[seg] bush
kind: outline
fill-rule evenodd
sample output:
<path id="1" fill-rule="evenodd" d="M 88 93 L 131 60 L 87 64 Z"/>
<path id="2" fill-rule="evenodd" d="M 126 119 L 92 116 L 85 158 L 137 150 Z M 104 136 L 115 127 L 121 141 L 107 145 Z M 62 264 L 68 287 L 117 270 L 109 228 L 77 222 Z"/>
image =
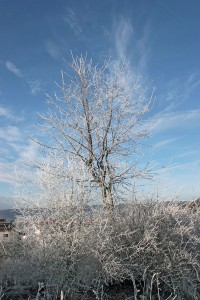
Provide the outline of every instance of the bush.
<path id="1" fill-rule="evenodd" d="M 64 299 L 179 299 L 200 299 L 199 286 L 199 268 L 200 264 L 199 253 L 200 237 L 199 226 L 199 211 L 193 212 L 188 206 L 182 207 L 175 202 L 162 203 L 146 200 L 141 202 L 136 200 L 133 204 L 120 205 L 111 213 L 104 210 L 100 207 L 93 208 L 68 206 L 50 210 L 38 210 L 31 214 L 25 212 L 20 225 L 25 235 L 17 252 L 14 244 L 6 245 L 9 255 L 4 262 L 4 267 L 1 271 L 1 280 L 5 293 L 9 286 L 19 290 L 32 289 L 36 292 L 38 282 L 44 282 L 48 293 L 54 300 L 63 291 Z M 4 283 L 6 275 L 7 284 Z"/>

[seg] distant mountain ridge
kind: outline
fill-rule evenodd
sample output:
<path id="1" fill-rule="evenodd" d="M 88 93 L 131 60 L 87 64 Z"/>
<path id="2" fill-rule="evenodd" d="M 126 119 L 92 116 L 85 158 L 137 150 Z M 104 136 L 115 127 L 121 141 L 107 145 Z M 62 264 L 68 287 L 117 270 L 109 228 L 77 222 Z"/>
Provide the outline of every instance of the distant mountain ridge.
<path id="1" fill-rule="evenodd" d="M 21 215 L 20 211 L 13 209 L 3 209 L 5 210 L 0 210 L 0 217 L 4 218 L 9 222 L 13 220 L 14 221 L 17 217 L 17 216 Z M 195 209 L 200 208 L 200 198 L 195 199 L 197 200 L 189 201 L 182 201 L 178 202 L 183 208 L 187 206 L 186 205 L 188 205 L 188 207 L 192 209 L 197 208 Z M 100 205 L 92 205 L 94 206 L 92 207 L 97 209 L 103 207 Z M 91 212 L 91 207 L 89 206 L 85 209 L 89 212 Z M 117 206 L 119 207 L 123 207 L 123 204 Z"/>
<path id="2" fill-rule="evenodd" d="M 0 210 L 0 217 L 4 217 L 3 218 L 7 220 L 5 221 L 11 221 L 16 219 L 16 217 L 20 215 L 20 212 L 16 210 L 12 209 L 7 209 L 3 210 Z"/>

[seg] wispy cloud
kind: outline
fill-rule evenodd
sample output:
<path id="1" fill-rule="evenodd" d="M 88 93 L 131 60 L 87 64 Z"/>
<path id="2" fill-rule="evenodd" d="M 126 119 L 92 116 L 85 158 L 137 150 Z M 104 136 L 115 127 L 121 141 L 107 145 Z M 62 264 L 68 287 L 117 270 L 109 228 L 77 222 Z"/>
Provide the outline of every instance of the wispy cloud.
<path id="1" fill-rule="evenodd" d="M 183 111 L 170 112 L 162 111 L 154 116 L 154 120 L 152 121 L 156 124 L 153 127 L 153 133 L 157 133 L 166 130 L 174 128 L 182 128 L 186 129 L 195 128 L 200 125 L 200 119 L 199 117 L 200 113 L 200 109 L 193 109 L 195 110 Z"/>
<path id="2" fill-rule="evenodd" d="M 22 79 L 25 84 L 29 87 L 31 95 L 36 95 L 42 91 L 41 86 L 41 84 L 39 80 L 37 79 L 30 79 L 30 76 L 29 76 L 23 72 L 18 68 L 17 68 L 15 64 L 8 60 L 8 61 L 5 62 L 5 65 L 7 69 L 18 77 Z"/>
<path id="3" fill-rule="evenodd" d="M 121 17 L 117 24 L 115 20 L 115 22 L 114 26 L 115 36 L 115 45 L 117 54 L 120 60 L 123 60 L 121 61 L 127 60 L 128 54 L 128 50 L 129 46 L 134 34 L 134 30 L 131 22 L 130 19 L 125 19 L 125 18 L 121 16 Z"/>
<path id="4" fill-rule="evenodd" d="M 39 160 L 39 149 L 40 147 L 38 143 L 37 145 L 37 143 L 30 140 L 27 145 L 24 146 L 20 156 L 21 156 L 21 159 L 24 159 L 29 161 L 31 162 L 35 162 L 38 158 Z"/>
<path id="5" fill-rule="evenodd" d="M 4 118 L 10 121 L 13 121 L 18 122 L 23 120 L 22 114 L 21 116 L 18 112 L 18 114 L 14 114 L 12 110 L 5 106 L 0 105 L 0 118 Z"/>
<path id="6" fill-rule="evenodd" d="M 156 148 L 160 148 L 166 146 L 175 142 L 181 138 L 182 137 L 175 137 L 177 138 L 172 138 L 166 139 L 156 143 L 153 147 Z"/>
<path id="7" fill-rule="evenodd" d="M 137 42 L 138 59 L 137 67 L 140 72 L 145 72 L 147 67 L 151 48 L 150 45 L 150 35 L 151 37 L 150 28 L 150 23 L 148 22 L 144 25 L 143 29 L 142 34 L 139 38 Z"/>
<path id="8" fill-rule="evenodd" d="M 195 97 L 193 93 L 195 91 L 200 88 L 200 76 L 199 72 L 195 71 L 183 76 L 182 76 L 178 78 L 173 78 L 167 83 L 165 83 L 166 91 L 162 94 L 159 96 L 160 102 L 161 105 L 165 104 L 166 105 L 167 103 L 166 111 L 172 111 L 182 106 L 182 104 L 192 97 Z"/>
<path id="9" fill-rule="evenodd" d="M 68 7 L 66 10 L 66 14 L 64 18 L 64 22 L 68 24 L 75 35 L 78 36 L 82 33 L 82 28 L 80 24 L 80 19 L 76 14 L 74 10 Z"/>
<path id="10" fill-rule="evenodd" d="M 197 150 L 195 150 L 185 151 L 177 156 L 177 158 L 183 158 L 191 156 L 195 156 L 194 155 L 196 156 L 199 152 L 198 148 Z"/>
<path id="11" fill-rule="evenodd" d="M 169 172 L 177 170 L 181 171 L 185 171 L 190 172 L 198 169 L 199 171 L 200 164 L 200 160 L 196 160 L 194 161 L 179 163 L 175 163 L 168 166 L 167 166 L 163 172 L 167 173 L 171 173 Z"/>
<path id="12" fill-rule="evenodd" d="M 22 71 L 18 68 L 15 66 L 15 64 L 10 61 L 6 61 L 6 62 L 5 64 L 7 69 L 18 77 L 21 77 L 19 78 L 23 77 Z"/>
<path id="13" fill-rule="evenodd" d="M 200 86 L 200 77 L 199 72 L 195 72 L 197 71 L 190 73 L 187 79 L 186 80 L 185 86 L 186 90 L 185 93 L 186 91 L 186 96 L 188 97 L 196 88 Z"/>
<path id="14" fill-rule="evenodd" d="M 0 117 L 4 117 L 8 119 L 13 119 L 14 117 L 8 108 L 1 106 L 0 107 Z"/>
<path id="15" fill-rule="evenodd" d="M 134 25 L 131 18 L 126 16 L 122 16 L 119 18 L 115 18 L 113 22 L 113 28 L 114 46 L 117 57 L 117 60 L 126 61 L 131 62 L 138 73 L 143 74 L 146 70 L 148 62 L 150 51 L 150 23 L 146 22 L 142 29 L 141 27 L 139 32 L 134 30 Z"/>
<path id="16" fill-rule="evenodd" d="M 172 164 L 167 164 L 159 169 L 155 170 L 156 173 L 155 180 L 145 186 L 146 191 L 149 193 L 151 189 L 154 190 L 154 195 L 156 190 L 159 195 L 163 195 L 165 199 L 171 199 L 175 197 L 179 198 L 181 200 L 189 200 L 199 197 L 200 191 L 199 181 L 200 175 L 200 160 L 193 160 L 191 157 L 191 161 L 187 162 L 177 162 Z"/>
<path id="17" fill-rule="evenodd" d="M 45 47 L 47 52 L 52 58 L 56 60 L 60 59 L 62 55 L 61 56 L 61 51 L 60 49 L 55 42 L 48 40 L 47 42 L 46 40 Z"/>
<path id="18" fill-rule="evenodd" d="M 31 182 L 33 178 L 34 174 L 33 170 L 31 168 L 27 168 L 26 166 L 22 164 L 18 161 L 10 163 L 6 162 L 1 162 L 0 160 L 0 182 L 3 183 L 9 184 L 10 188 L 10 189 L 14 189 L 17 185 L 24 183 Z"/>
<path id="19" fill-rule="evenodd" d="M 0 131 L 0 143 L 3 139 L 2 147 L 0 153 L 4 153 L 6 154 L 0 157 L 0 182 L 8 184 L 10 188 L 15 186 L 23 181 L 24 182 L 31 181 L 33 174 L 33 170 L 25 166 L 25 162 L 30 164 L 33 163 L 39 159 L 39 145 L 26 138 L 24 132 L 20 132 L 19 128 L 12 126 L 8 126 Z"/>
<path id="20" fill-rule="evenodd" d="M 17 177 L 16 174 L 15 165 L 12 163 L 4 162 L 0 162 L 0 182 L 5 183 L 11 184 L 12 186 L 18 183 Z"/>
<path id="21" fill-rule="evenodd" d="M 2 139 L 9 142 L 20 140 L 22 136 L 20 130 L 19 131 L 18 127 L 14 126 L 8 126 L 4 128 L 0 128 L 0 139 Z"/>
<path id="22" fill-rule="evenodd" d="M 178 20 L 182 22 L 184 20 L 180 17 L 181 16 L 174 11 L 176 10 L 170 7 L 171 6 L 164 4 L 167 2 L 160 0 L 156 0 L 156 3 L 162 7 L 164 9 L 171 15 L 177 19 Z"/>
<path id="23" fill-rule="evenodd" d="M 27 81 L 30 89 L 31 94 L 35 96 L 36 95 L 42 91 L 41 84 L 39 80 L 29 80 Z"/>

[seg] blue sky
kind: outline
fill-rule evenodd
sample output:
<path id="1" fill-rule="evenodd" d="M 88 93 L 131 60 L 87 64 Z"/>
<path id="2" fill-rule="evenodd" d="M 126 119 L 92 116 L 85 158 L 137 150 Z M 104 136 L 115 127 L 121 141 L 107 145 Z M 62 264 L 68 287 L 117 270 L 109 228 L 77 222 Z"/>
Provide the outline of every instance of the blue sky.
<path id="1" fill-rule="evenodd" d="M 72 0 L 42 0 L 0 0 L 0 35 L 1 39 L 0 48 L 0 210 L 9 206 L 9 200 L 13 195 L 13 187 L 18 181 L 18 177 L 31 180 L 31 173 L 18 163 L 25 156 L 33 160 L 37 159 L 39 149 L 30 139 L 35 133 L 35 125 L 37 121 L 37 112 L 45 111 L 45 93 L 52 94 L 56 89 L 54 82 L 60 80 L 60 70 L 66 68 L 65 60 L 70 63 L 71 57 L 70 51 L 78 55 L 87 53 L 88 57 L 92 57 L 94 61 L 102 63 L 107 58 L 129 61 L 130 66 L 134 72 L 141 75 L 147 88 L 155 87 L 156 101 L 152 111 L 147 117 L 154 122 L 151 136 L 148 142 L 148 152 L 146 156 L 150 158 L 157 174 L 153 181 L 144 185 L 145 190 L 158 189 L 160 194 L 167 195 L 179 194 L 181 198 L 190 199 L 200 196 L 200 98 L 200 38 L 199 34 L 200 22 L 200 2 L 196 0 L 126 0 L 122 1 L 110 0 Z"/>

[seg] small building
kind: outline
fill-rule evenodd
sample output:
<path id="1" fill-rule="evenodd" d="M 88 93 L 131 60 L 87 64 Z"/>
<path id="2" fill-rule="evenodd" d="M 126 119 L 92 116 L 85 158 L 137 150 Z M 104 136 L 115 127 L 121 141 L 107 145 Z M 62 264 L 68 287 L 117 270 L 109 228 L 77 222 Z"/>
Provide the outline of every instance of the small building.
<path id="1" fill-rule="evenodd" d="M 0 218 L 0 242 L 5 241 L 9 241 L 9 240 L 13 235 L 13 226 L 11 222 L 6 222 L 6 219 L 1 217 Z"/>

